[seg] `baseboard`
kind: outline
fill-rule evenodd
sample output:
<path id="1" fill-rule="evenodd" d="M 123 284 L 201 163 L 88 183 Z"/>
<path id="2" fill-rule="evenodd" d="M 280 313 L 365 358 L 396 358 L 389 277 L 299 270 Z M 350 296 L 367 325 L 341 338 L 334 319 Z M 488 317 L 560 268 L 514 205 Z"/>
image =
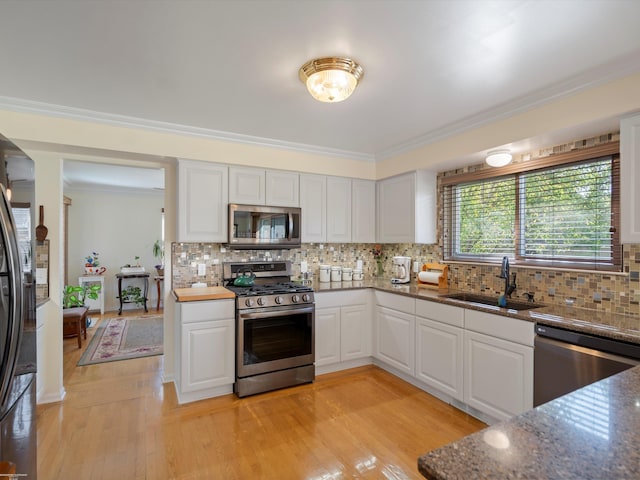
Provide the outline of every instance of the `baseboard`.
<path id="1" fill-rule="evenodd" d="M 371 356 L 357 359 L 325 365 L 320 366 L 316 365 L 316 375 L 320 375 L 363 366 L 370 365 L 374 362 Z"/>
<path id="2" fill-rule="evenodd" d="M 174 387 L 179 404 L 183 404 L 212 398 L 228 394 L 233 393 L 233 384 L 225 385 L 217 387 L 190 392 L 180 392 L 179 387 L 175 381 L 173 381 Z"/>
<path id="3" fill-rule="evenodd" d="M 63 401 L 66 395 L 66 391 L 63 386 L 58 393 L 54 394 L 45 394 L 37 395 L 36 402 L 38 404 L 54 403 L 58 402 Z"/>

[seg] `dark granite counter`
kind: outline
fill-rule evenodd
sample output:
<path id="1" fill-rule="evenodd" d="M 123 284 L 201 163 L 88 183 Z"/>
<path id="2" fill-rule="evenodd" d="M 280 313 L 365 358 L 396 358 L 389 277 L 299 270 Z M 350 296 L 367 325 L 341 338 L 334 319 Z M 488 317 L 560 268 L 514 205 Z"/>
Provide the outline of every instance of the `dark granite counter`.
<path id="1" fill-rule="evenodd" d="M 585 387 L 504 422 L 497 424 L 418 458 L 418 469 L 427 479 L 436 480 L 471 479 L 569 479 L 592 480 L 615 479 L 640 479 L 640 457 L 638 446 L 640 439 L 640 366 Z"/>
<path id="2" fill-rule="evenodd" d="M 340 282 L 322 283 L 314 281 L 312 286 L 316 292 L 337 291 L 358 288 L 370 288 L 451 305 L 488 312 L 541 324 L 563 328 L 574 331 L 640 344 L 640 318 L 582 308 L 564 306 L 546 305 L 531 310 L 521 311 L 498 307 L 451 300 L 443 296 L 456 292 L 448 290 L 444 291 L 436 289 L 419 287 L 413 282 L 402 285 L 392 285 L 389 279 L 381 279 L 375 278 L 357 282 Z"/>

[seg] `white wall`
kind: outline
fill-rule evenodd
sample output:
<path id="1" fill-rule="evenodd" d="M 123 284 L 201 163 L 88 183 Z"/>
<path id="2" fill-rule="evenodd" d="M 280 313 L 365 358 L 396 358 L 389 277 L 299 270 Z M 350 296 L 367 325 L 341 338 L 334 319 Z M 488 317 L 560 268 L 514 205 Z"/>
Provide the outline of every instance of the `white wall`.
<path id="1" fill-rule="evenodd" d="M 156 306 L 157 292 L 153 278 L 155 274 L 154 266 L 159 262 L 153 255 L 153 243 L 161 238 L 161 212 L 164 202 L 163 192 L 152 193 L 125 191 L 75 190 L 65 189 L 64 195 L 72 199 L 72 204 L 69 208 L 69 237 L 68 280 L 69 284 L 77 285 L 79 276 L 84 275 L 85 257 L 94 252 L 99 252 L 100 265 L 106 267 L 104 296 L 106 311 L 118 310 L 116 275 L 124 264 L 134 264 L 136 255 L 140 257 L 140 263 L 150 274 L 148 307 Z M 126 304 L 124 309 L 140 308 L 132 304 Z"/>

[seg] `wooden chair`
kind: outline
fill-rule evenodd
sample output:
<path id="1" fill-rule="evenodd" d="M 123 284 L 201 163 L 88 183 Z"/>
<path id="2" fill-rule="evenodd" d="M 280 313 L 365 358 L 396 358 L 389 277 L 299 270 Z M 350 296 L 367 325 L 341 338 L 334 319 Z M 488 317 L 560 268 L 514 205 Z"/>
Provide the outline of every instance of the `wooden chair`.
<path id="1" fill-rule="evenodd" d="M 77 336 L 78 340 L 78 348 L 82 348 L 82 335 L 84 334 L 85 341 L 87 337 L 86 328 L 86 321 L 88 309 L 87 307 L 75 307 L 71 308 L 63 309 L 63 337 L 68 338 Z"/>

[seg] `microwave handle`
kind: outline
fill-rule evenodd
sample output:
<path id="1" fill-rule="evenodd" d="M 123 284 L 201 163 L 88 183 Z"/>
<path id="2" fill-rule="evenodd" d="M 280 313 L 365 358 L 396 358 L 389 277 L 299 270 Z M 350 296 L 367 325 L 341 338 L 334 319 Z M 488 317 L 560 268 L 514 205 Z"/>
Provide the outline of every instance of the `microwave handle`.
<path id="1" fill-rule="evenodd" d="M 290 242 L 292 240 L 293 228 L 293 217 L 292 213 L 289 212 L 288 215 L 288 232 L 287 237 Z"/>

